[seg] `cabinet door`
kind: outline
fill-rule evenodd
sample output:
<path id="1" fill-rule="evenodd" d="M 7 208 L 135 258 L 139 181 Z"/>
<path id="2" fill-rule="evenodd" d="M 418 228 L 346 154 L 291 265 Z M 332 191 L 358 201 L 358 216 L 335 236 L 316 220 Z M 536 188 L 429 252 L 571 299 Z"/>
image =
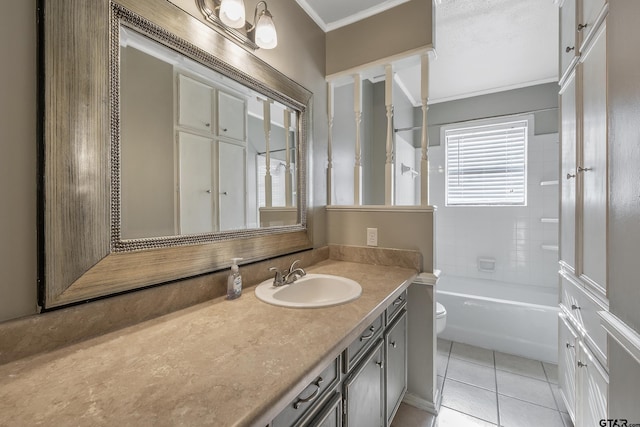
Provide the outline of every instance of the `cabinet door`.
<path id="1" fill-rule="evenodd" d="M 560 42 L 559 49 L 560 59 L 559 63 L 560 69 L 559 76 L 562 78 L 577 54 L 578 50 L 576 43 L 576 0 L 565 0 L 560 9 Z"/>
<path id="2" fill-rule="evenodd" d="M 607 398 L 608 400 L 608 375 L 582 341 L 578 344 L 577 377 L 578 380 L 576 426 L 598 426 L 601 419 L 607 419 L 608 411 Z"/>
<path id="3" fill-rule="evenodd" d="M 342 427 L 342 395 L 337 391 L 332 398 L 328 401 L 320 412 L 312 421 L 308 426 L 311 427 Z"/>
<path id="4" fill-rule="evenodd" d="M 575 421 L 576 368 L 576 355 L 577 335 L 564 316 L 560 313 L 559 322 L 559 343 L 558 347 L 559 353 L 558 363 L 559 381 L 559 388 L 566 407 L 573 421 Z"/>
<path id="5" fill-rule="evenodd" d="M 178 80 L 178 96 L 179 100 L 178 113 L 178 124 L 209 133 L 212 132 L 212 96 L 213 90 L 211 87 L 183 75 L 179 75 Z"/>
<path id="6" fill-rule="evenodd" d="M 219 229 L 222 231 L 240 229 L 246 228 L 246 151 L 244 147 L 231 143 L 220 141 L 219 146 L 219 203 L 220 210 L 219 214 L 220 222 Z"/>
<path id="7" fill-rule="evenodd" d="M 607 171 L 607 102 L 606 79 L 606 21 L 588 51 L 584 54 L 581 66 L 582 80 L 583 115 L 582 120 L 582 151 L 581 160 L 578 164 L 578 182 L 582 188 L 581 267 L 580 272 L 583 279 L 593 285 L 604 294 L 606 294 L 606 237 L 608 176 Z"/>
<path id="8" fill-rule="evenodd" d="M 220 91 L 218 93 L 218 135 L 235 139 L 236 140 L 245 140 L 245 121 L 246 113 L 244 100 Z"/>
<path id="9" fill-rule="evenodd" d="M 214 200 L 212 192 L 213 186 L 213 141 L 203 137 L 183 132 L 180 132 L 178 138 L 178 150 L 179 154 L 178 167 L 179 183 L 178 187 L 179 195 L 179 233 L 183 235 L 210 232 L 215 231 Z"/>
<path id="10" fill-rule="evenodd" d="M 575 273 L 575 236 L 576 172 L 576 96 L 575 74 L 566 83 L 560 94 L 561 108 L 561 178 L 560 225 L 560 260 L 565 262 Z"/>
<path id="11" fill-rule="evenodd" d="M 384 376 L 383 341 L 381 338 L 352 374 L 346 379 L 344 385 L 345 407 L 344 427 L 375 427 L 384 425 L 383 388 Z"/>
<path id="12" fill-rule="evenodd" d="M 580 36 L 580 42 L 583 43 L 591 32 L 595 30 L 596 21 L 606 2 L 606 0 L 582 0 L 580 9 L 578 22 L 576 28 Z M 583 50 L 584 46 L 582 46 Z"/>
<path id="13" fill-rule="evenodd" d="M 390 426 L 394 415 L 397 410 L 406 391 L 407 385 L 407 313 L 405 309 L 396 319 L 385 334 L 386 364 L 385 374 L 386 378 L 386 414 L 387 426 Z"/>

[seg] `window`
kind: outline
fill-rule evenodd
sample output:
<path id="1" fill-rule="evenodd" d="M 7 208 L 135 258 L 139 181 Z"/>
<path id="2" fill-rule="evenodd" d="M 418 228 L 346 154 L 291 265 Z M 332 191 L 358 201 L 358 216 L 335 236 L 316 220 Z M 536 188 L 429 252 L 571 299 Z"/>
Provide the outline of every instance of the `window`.
<path id="1" fill-rule="evenodd" d="M 527 142 L 529 124 L 527 120 L 520 120 L 487 125 L 452 128 L 444 131 L 444 137 L 446 149 L 446 206 L 526 206 Z"/>

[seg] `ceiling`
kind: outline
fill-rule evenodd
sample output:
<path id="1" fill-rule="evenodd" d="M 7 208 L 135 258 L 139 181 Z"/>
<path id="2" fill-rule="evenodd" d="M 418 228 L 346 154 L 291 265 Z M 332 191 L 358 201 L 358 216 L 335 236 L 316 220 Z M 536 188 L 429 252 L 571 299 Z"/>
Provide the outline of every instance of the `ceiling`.
<path id="1" fill-rule="evenodd" d="M 558 59 L 558 8 L 552 0 L 438 0 L 435 8 L 436 24 L 435 47 L 437 59 L 431 59 L 429 85 L 430 103 L 434 103 L 550 82 L 557 81 Z M 324 31 L 330 31 L 401 4 L 408 0 L 295 0 Z M 396 69 L 396 80 L 414 105 L 420 105 L 420 66 L 418 64 Z"/>

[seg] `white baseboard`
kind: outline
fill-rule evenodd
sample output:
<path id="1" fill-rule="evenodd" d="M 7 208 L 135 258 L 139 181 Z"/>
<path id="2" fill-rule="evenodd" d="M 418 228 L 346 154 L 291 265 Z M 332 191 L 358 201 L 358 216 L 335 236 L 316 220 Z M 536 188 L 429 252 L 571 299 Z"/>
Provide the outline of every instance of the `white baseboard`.
<path id="1" fill-rule="evenodd" d="M 403 402 L 416 408 L 424 410 L 437 416 L 438 411 L 434 403 L 424 399 L 416 396 L 408 392 L 407 392 L 403 398 Z"/>

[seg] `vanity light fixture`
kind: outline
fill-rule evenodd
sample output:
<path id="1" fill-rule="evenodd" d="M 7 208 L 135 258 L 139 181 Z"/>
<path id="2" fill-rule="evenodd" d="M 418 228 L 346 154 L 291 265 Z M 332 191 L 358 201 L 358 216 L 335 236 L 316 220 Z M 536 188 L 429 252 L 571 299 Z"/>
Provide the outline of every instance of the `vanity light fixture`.
<path id="1" fill-rule="evenodd" d="M 229 27 L 234 28 L 243 28 L 245 25 L 245 8 L 243 0 L 221 0 L 219 12 L 219 17 L 222 22 Z"/>
<path id="2" fill-rule="evenodd" d="M 253 23 L 247 22 L 245 16 L 245 8 L 243 0 L 196 0 L 197 5 L 207 22 L 214 25 L 214 29 L 242 45 L 255 50 L 259 48 L 272 49 L 277 46 L 277 34 L 272 15 L 268 9 L 267 3 L 263 0 L 258 2 L 255 8 Z"/>

